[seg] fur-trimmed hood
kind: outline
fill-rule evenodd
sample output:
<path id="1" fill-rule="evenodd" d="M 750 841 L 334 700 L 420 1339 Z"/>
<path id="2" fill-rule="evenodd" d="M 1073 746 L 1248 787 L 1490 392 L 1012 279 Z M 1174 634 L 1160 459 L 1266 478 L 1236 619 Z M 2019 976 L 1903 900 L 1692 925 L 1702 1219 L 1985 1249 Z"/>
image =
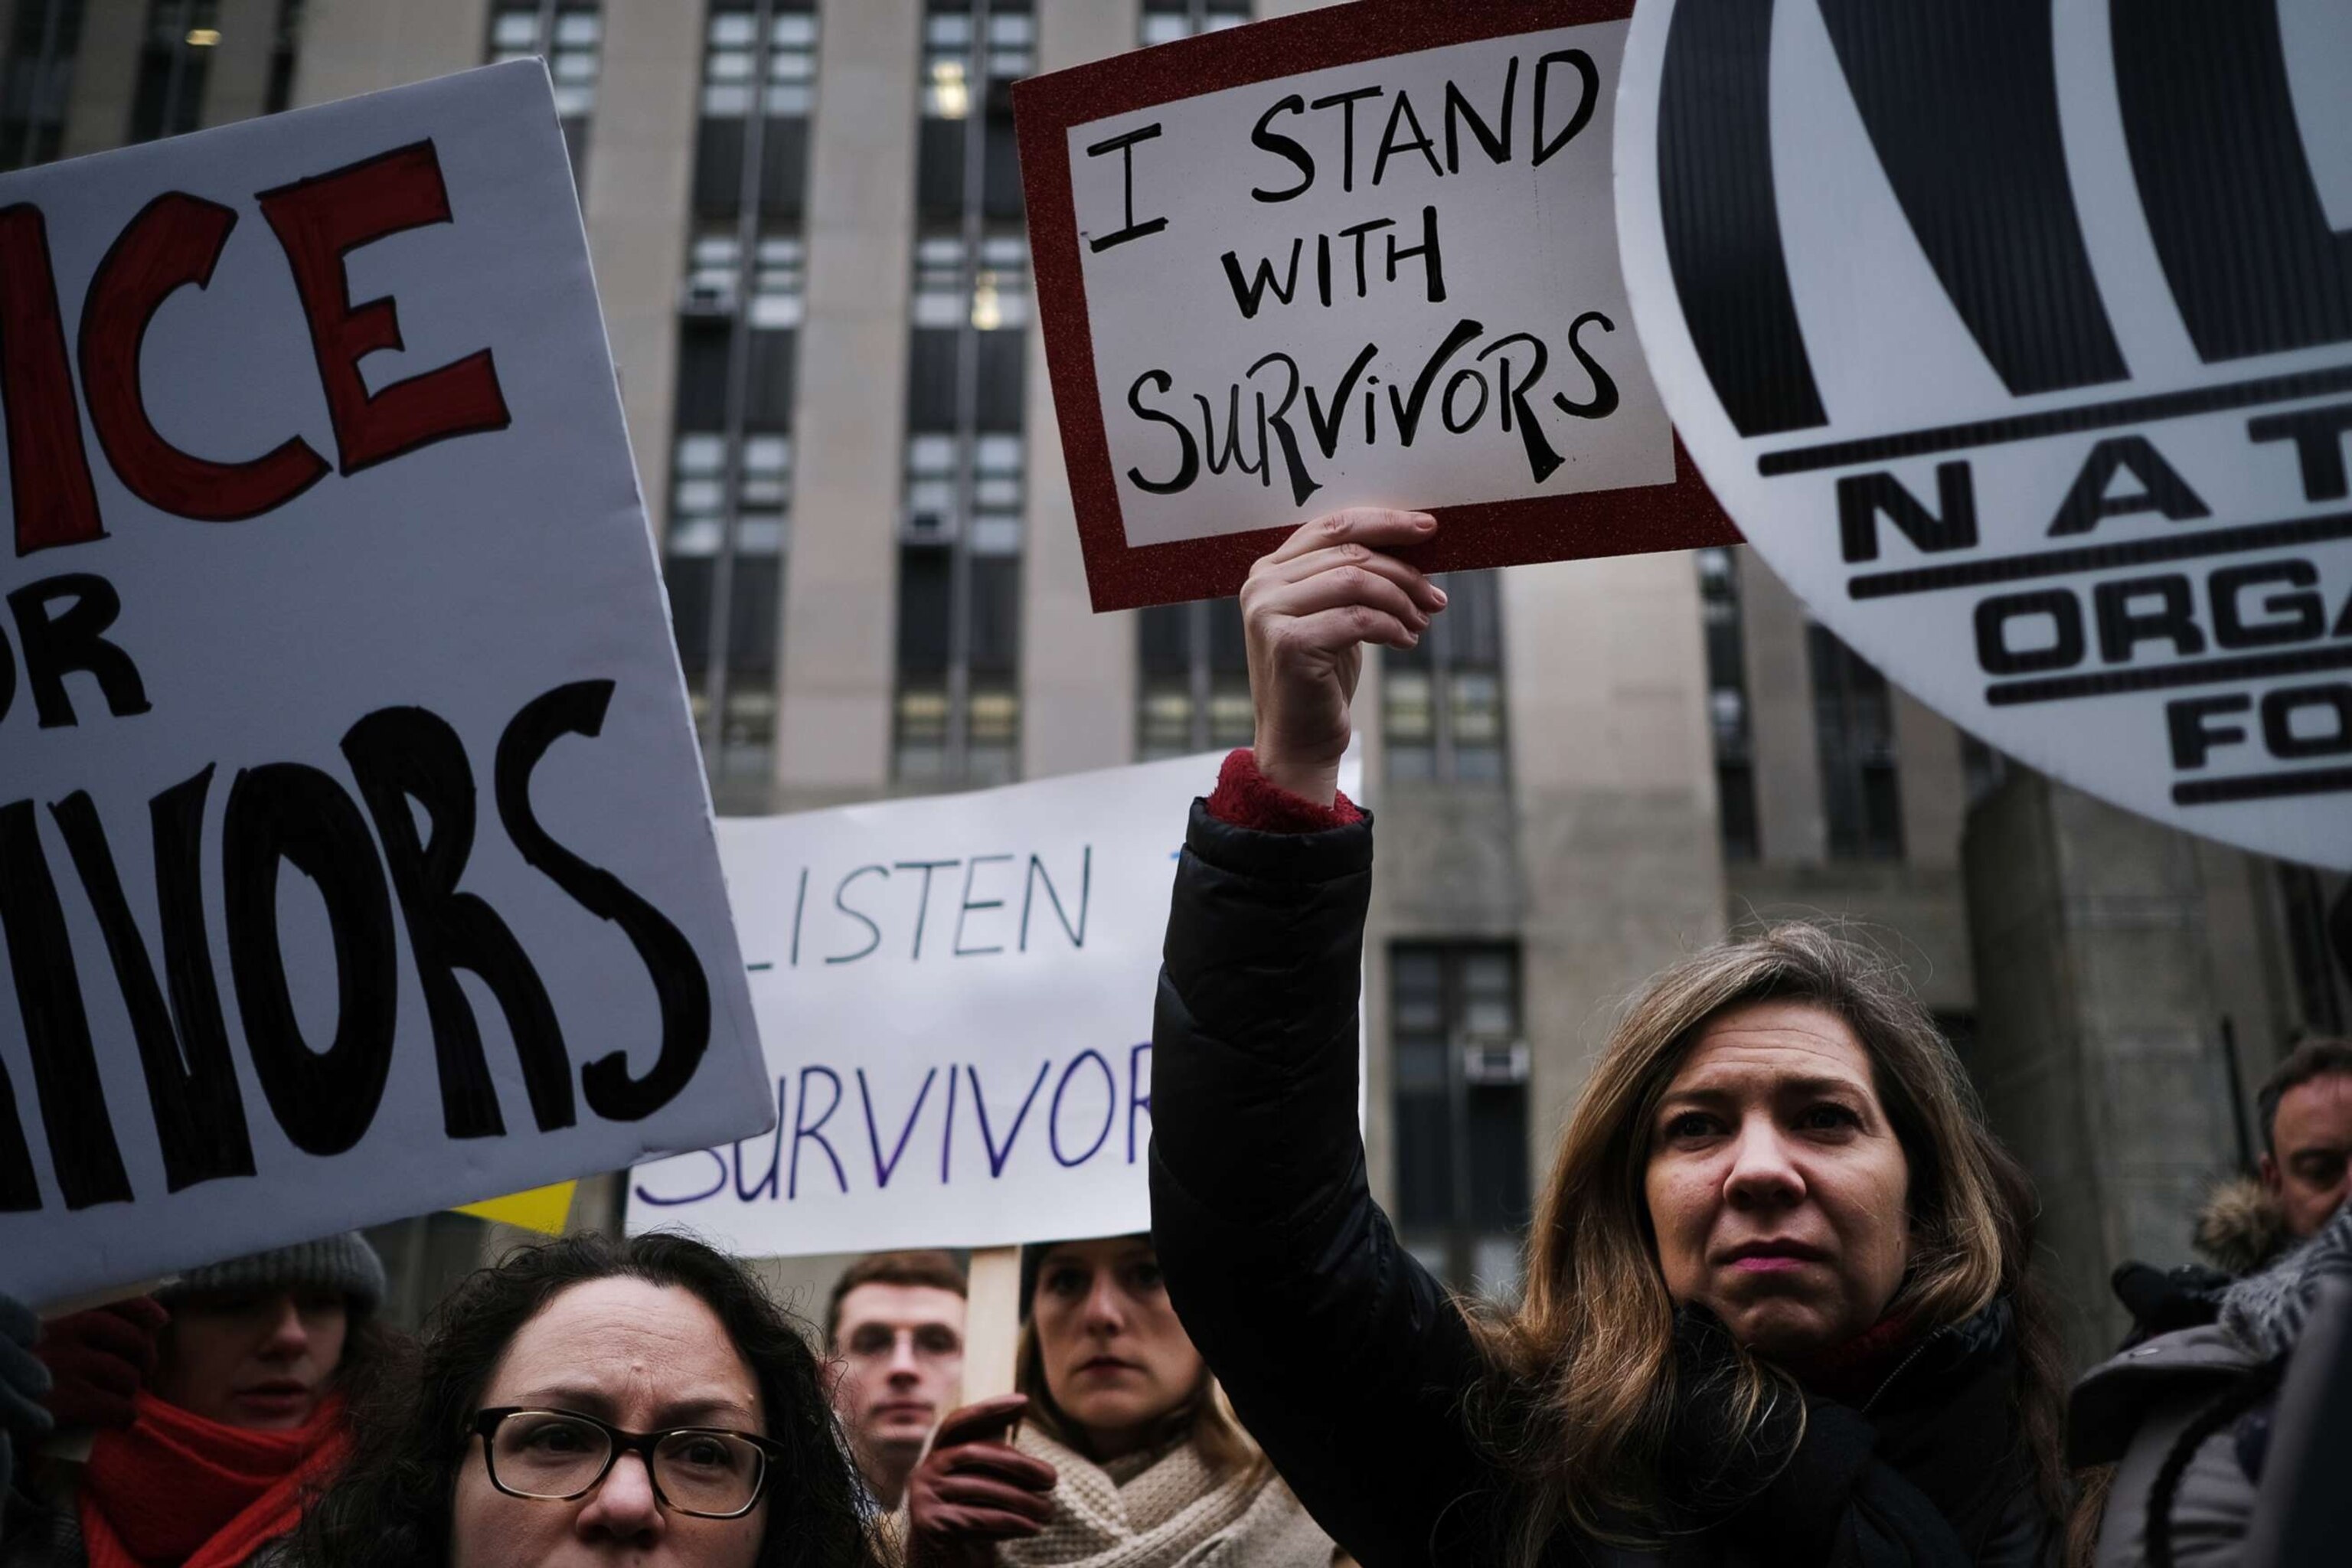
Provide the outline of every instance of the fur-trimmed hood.
<path id="1" fill-rule="evenodd" d="M 2224 1272 L 2241 1277 L 2255 1272 L 2274 1260 L 2291 1242 L 2283 1213 L 2256 1179 L 2242 1175 L 2223 1183 L 2210 1194 L 2198 1217 L 2193 1237 L 2194 1247 Z"/>

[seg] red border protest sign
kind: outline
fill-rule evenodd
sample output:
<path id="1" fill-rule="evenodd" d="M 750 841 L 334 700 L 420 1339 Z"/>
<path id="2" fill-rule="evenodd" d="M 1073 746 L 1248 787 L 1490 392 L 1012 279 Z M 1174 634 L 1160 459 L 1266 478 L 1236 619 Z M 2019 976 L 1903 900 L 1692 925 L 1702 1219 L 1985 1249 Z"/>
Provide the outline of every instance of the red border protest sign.
<path id="1" fill-rule="evenodd" d="M 1426 51 L 1568 27 L 1622 22 L 1632 13 L 1627 0 L 1511 0 L 1469 6 L 1439 0 L 1364 0 L 1130 53 L 1016 84 L 1014 97 L 1036 287 L 1065 452 L 1095 609 L 1108 610 L 1235 592 L 1253 560 L 1273 547 L 1293 523 L 1337 503 L 1329 490 L 1275 527 L 1143 543 L 1124 508 L 1096 368 L 1102 324 L 1090 311 L 1070 152 L 1072 129 L 1213 93 Z M 1451 505 L 1441 495 L 1382 494 L 1392 504 L 1434 506 L 1445 527 L 1414 559 L 1428 570 L 1452 570 L 1738 542 L 1738 534 L 1658 415 L 1658 473 L 1664 473 L 1664 444 L 1672 439 L 1672 479 Z M 1655 400 L 1626 318 L 1606 327 L 1626 397 Z M 1604 195 L 1590 221 L 1605 228 L 1614 221 Z M 1368 112 L 1363 132 L 1368 158 L 1380 121 Z M 1475 251 L 1465 235 L 1448 237 L 1455 256 Z M 1591 119 L 1605 124 L 1612 110 L 1603 100 Z M 1559 361 L 1567 363 L 1568 340 L 1556 333 Z M 1330 420 L 1343 416 L 1335 390 Z"/>

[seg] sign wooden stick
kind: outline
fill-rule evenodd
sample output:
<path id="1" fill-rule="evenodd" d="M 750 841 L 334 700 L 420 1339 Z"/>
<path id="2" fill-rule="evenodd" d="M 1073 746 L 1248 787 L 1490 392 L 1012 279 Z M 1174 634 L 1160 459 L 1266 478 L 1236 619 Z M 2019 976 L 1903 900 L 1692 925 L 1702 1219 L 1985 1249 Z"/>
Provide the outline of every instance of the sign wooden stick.
<path id="1" fill-rule="evenodd" d="M 1018 1247 L 980 1247 L 971 1253 L 968 1284 L 962 1403 L 966 1404 L 1013 1391 L 1019 1328 L 1020 1250 Z"/>

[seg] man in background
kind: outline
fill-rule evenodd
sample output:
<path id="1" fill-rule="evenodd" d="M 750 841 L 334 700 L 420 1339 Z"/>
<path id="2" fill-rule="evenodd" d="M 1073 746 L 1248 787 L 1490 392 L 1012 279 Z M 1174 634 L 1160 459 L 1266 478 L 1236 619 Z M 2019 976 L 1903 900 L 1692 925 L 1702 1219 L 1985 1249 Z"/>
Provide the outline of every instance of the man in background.
<path id="1" fill-rule="evenodd" d="M 877 1510 L 894 1513 L 902 1504 L 907 1480 L 940 1416 L 961 1401 L 966 1295 L 966 1275 L 949 1254 L 937 1250 L 869 1254 L 846 1268 L 834 1288 L 827 1312 L 827 1347 L 838 1365 L 833 1405 Z"/>

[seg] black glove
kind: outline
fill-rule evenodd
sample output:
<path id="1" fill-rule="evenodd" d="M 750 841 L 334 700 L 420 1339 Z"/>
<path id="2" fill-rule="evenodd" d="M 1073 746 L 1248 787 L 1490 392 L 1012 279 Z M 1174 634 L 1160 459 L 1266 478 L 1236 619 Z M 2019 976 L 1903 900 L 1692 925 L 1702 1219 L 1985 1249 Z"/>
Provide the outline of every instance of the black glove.
<path id="1" fill-rule="evenodd" d="M 12 1452 L 18 1445 L 29 1448 L 52 1429 L 52 1417 L 39 1401 L 50 1391 L 50 1375 L 30 1349 L 39 1331 L 39 1319 L 30 1309 L 14 1298 L 0 1293 L 0 1500 L 13 1485 Z"/>

